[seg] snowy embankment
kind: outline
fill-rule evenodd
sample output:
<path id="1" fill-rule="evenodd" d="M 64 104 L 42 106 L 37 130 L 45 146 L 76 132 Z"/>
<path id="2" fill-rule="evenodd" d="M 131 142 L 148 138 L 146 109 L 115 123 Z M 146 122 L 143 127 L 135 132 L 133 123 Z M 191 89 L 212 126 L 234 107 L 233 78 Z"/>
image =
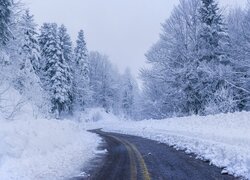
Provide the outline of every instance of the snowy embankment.
<path id="1" fill-rule="evenodd" d="M 84 167 L 95 155 L 95 151 L 100 141 L 99 137 L 86 131 L 80 124 L 69 120 L 59 120 L 39 118 L 35 119 L 33 115 L 34 113 L 34 109 L 29 102 L 24 99 L 13 88 L 9 88 L 1 97 L 0 106 L 0 180 L 56 180 L 68 178 L 79 174 Z"/>
<path id="2" fill-rule="evenodd" d="M 188 153 L 196 153 L 198 158 L 209 160 L 213 164 L 219 167 L 224 167 L 223 173 L 227 172 L 236 176 L 243 176 L 250 179 L 250 113 L 245 112 L 241 113 L 225 114 L 203 117 L 196 116 L 181 118 L 176 118 L 161 120 L 147 120 L 135 122 L 133 121 L 125 121 L 118 120 L 115 116 L 106 114 L 103 111 L 96 114 L 102 114 L 103 121 L 98 121 L 98 123 L 88 123 L 89 128 L 104 128 L 105 131 L 116 132 L 140 136 L 168 144 L 175 147 L 175 148 L 184 150 Z"/>

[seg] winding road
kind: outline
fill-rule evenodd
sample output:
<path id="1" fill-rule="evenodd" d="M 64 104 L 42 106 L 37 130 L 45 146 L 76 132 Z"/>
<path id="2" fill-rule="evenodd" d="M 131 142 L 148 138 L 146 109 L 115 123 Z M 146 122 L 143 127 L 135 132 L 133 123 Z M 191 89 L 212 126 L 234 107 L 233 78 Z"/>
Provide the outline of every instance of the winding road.
<path id="1" fill-rule="evenodd" d="M 99 158 L 94 164 L 95 164 L 88 172 L 88 177 L 82 178 L 78 178 L 77 180 L 143 180 L 228 180 L 237 179 L 232 176 L 226 174 L 224 175 L 221 174 L 221 169 L 217 167 L 209 165 L 209 162 L 206 162 L 196 159 L 194 154 L 187 154 L 183 151 L 178 151 L 173 148 L 165 144 L 150 140 L 134 136 L 103 132 L 100 130 L 94 130 L 90 132 L 99 134 L 105 141 L 100 149 L 107 149 L 107 152 L 105 156 Z"/>

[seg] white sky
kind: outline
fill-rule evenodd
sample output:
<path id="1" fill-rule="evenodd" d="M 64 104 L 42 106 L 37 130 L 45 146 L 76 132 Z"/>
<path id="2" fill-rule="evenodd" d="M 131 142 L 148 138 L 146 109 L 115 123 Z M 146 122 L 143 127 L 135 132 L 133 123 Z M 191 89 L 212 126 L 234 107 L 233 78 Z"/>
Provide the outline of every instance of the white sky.
<path id="1" fill-rule="evenodd" d="M 145 57 L 144 55 L 147 51 L 157 40 L 161 29 L 161 25 L 170 14 L 175 4 L 179 3 L 179 0 L 22 0 L 30 7 L 31 11 L 35 16 L 37 23 L 41 24 L 44 22 L 55 22 L 66 25 L 73 39 L 77 36 L 77 32 L 82 28 L 85 32 L 88 48 L 90 50 L 97 50 L 108 55 L 113 63 L 122 71 L 127 67 L 131 69 L 134 75 L 137 76 L 140 69 L 145 66 Z M 222 5 L 228 7 L 236 5 L 239 6 L 244 6 L 247 0 L 218 0 Z"/>

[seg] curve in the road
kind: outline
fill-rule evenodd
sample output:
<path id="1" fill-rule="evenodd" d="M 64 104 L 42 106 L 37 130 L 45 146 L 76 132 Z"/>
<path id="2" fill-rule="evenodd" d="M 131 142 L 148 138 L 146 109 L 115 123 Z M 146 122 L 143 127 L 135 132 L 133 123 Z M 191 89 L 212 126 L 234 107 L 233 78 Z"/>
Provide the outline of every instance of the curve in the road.
<path id="1" fill-rule="evenodd" d="M 102 148 L 107 150 L 108 152 L 97 166 L 89 171 L 90 176 L 82 179 L 95 180 L 232 180 L 236 178 L 227 174 L 223 175 L 220 168 L 213 166 L 208 163 L 195 158 L 195 155 L 187 154 L 183 151 L 178 151 L 171 147 L 165 144 L 139 137 L 114 133 L 108 133 L 98 130 L 90 131 L 99 134 L 105 141 Z"/>

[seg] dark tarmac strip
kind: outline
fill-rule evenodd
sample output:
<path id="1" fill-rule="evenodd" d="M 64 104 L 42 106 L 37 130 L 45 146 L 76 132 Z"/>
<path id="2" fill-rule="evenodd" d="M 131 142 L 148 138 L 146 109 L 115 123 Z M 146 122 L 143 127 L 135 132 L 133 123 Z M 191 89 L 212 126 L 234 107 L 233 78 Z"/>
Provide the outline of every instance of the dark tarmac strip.
<path id="1" fill-rule="evenodd" d="M 139 137 L 114 133 L 108 133 L 97 130 L 90 131 L 98 134 L 103 138 L 105 142 L 100 149 L 107 149 L 107 154 L 97 160 L 88 172 L 88 177 L 82 178 L 77 178 L 77 180 L 229 180 L 236 179 L 235 177 L 228 175 L 221 175 L 221 169 L 217 167 L 209 165 L 209 162 L 205 162 L 195 158 L 195 155 L 191 154 L 187 154 L 183 151 L 178 151 L 171 147 L 165 144 Z"/>

